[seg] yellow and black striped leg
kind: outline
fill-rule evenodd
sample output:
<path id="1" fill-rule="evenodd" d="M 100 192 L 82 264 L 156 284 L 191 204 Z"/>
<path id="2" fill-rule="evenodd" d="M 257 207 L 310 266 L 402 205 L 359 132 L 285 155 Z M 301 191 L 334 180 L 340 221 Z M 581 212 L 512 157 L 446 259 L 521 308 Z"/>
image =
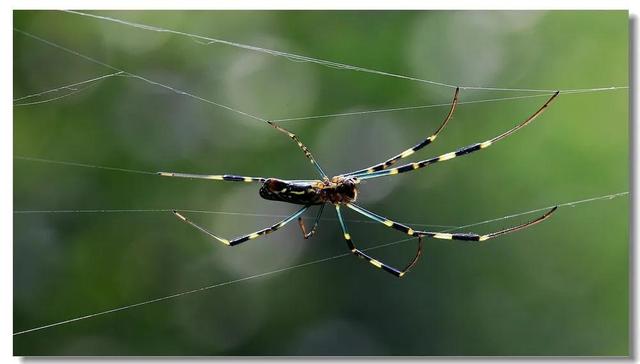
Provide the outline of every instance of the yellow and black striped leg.
<path id="1" fill-rule="evenodd" d="M 355 255 L 364 259 L 374 266 L 383 270 L 397 277 L 403 277 L 409 270 L 415 266 L 422 254 L 422 237 L 418 235 L 418 247 L 416 255 L 404 269 L 400 270 L 371 257 L 357 248 L 353 242 L 344 221 L 340 209 L 340 205 L 335 205 L 339 222 L 343 231 L 344 238 L 351 252 Z"/>
<path id="2" fill-rule="evenodd" d="M 346 206 L 363 215 L 381 223 L 386 226 L 400 231 L 412 236 L 425 236 L 437 239 L 471 241 L 485 241 L 495 237 L 527 228 L 541 222 L 549 217 L 552 213 L 556 211 L 557 206 L 552 208 L 541 216 L 533 220 L 523 224 L 511 227 L 498 231 L 482 235 L 473 233 L 454 233 L 434 232 L 415 230 L 403 224 L 395 222 L 384 217 L 376 214 L 361 207 L 353 204 L 346 204 Z"/>
<path id="3" fill-rule="evenodd" d="M 295 134 L 270 121 L 267 121 L 268 124 L 272 126 L 277 130 L 285 134 L 291 138 L 296 143 L 316 169 L 320 176 L 325 180 L 329 180 L 328 176 L 325 173 L 315 159 L 307 147 L 299 140 Z"/>
<path id="4" fill-rule="evenodd" d="M 447 153 L 440 156 L 417 162 L 407 164 L 394 168 L 385 169 L 371 172 L 367 171 L 362 173 L 350 175 L 350 176 L 362 180 L 397 174 L 416 170 L 437 163 L 453 159 L 460 156 L 467 155 L 480 150 L 487 148 L 500 140 L 509 136 L 530 123 L 543 113 L 554 99 L 558 96 L 559 92 L 556 92 L 535 112 L 519 124 L 503 133 L 493 138 L 480 143 L 473 144 L 459 149 L 456 151 Z"/>
<path id="5" fill-rule="evenodd" d="M 557 206 L 556 206 L 535 219 L 525 223 L 494 232 L 481 235 L 473 233 L 444 233 L 421 231 L 417 231 L 415 233 L 437 239 L 471 241 L 485 241 L 496 237 L 502 235 L 518 231 L 532 226 L 545 220 L 553 214 L 557 210 Z"/>
<path id="6" fill-rule="evenodd" d="M 182 214 L 175 210 L 173 212 L 179 219 L 185 222 L 220 242 L 226 245 L 231 246 L 237 245 L 247 241 L 252 240 L 270 233 L 277 230 L 304 213 L 310 206 L 304 206 L 304 207 L 292 215 L 281 221 L 267 228 L 257 231 L 256 232 L 238 237 L 231 240 L 219 237 L 210 232 L 206 229 L 196 224 L 187 218 Z"/>
<path id="7" fill-rule="evenodd" d="M 185 173 L 163 172 L 157 172 L 158 175 L 168 177 L 174 177 L 196 179 L 218 180 L 221 181 L 244 182 L 264 182 L 267 178 L 259 177 L 251 177 L 232 175 L 209 175 L 189 174 Z"/>
<path id="8" fill-rule="evenodd" d="M 350 176 L 370 173 L 383 170 L 395 164 L 399 160 L 407 157 L 411 155 L 430 144 L 436 139 L 438 135 L 446 125 L 451 118 L 455 110 L 458 101 L 459 87 L 456 88 L 450 109 L 444 120 L 436 131 L 430 136 L 416 145 L 385 161 L 363 169 L 345 174 L 342 176 Z"/>
<path id="9" fill-rule="evenodd" d="M 315 234 L 319 221 L 325 206 L 325 204 L 321 205 L 318 213 L 316 217 L 313 225 L 311 230 L 308 233 L 304 225 L 301 215 L 298 219 L 298 223 L 302 231 L 304 239 L 308 239 L 310 237 Z"/>

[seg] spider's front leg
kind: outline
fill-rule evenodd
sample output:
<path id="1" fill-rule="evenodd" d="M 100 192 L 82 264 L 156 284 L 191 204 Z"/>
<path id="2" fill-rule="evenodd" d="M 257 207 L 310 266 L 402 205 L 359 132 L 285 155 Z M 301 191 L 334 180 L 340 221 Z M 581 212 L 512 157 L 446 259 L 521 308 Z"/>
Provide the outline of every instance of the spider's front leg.
<path id="1" fill-rule="evenodd" d="M 413 171 L 419 169 L 441 162 L 447 161 L 461 156 L 468 155 L 487 148 L 499 141 L 508 137 L 532 122 L 544 112 L 559 94 L 557 90 L 541 107 L 522 122 L 514 127 L 491 139 L 464 147 L 452 152 L 446 153 L 439 156 L 413 163 L 406 164 L 398 167 L 386 169 L 381 169 L 376 171 L 372 170 L 360 171 L 348 174 L 350 177 L 354 177 L 363 180 Z"/>
<path id="2" fill-rule="evenodd" d="M 299 139 L 295 134 L 280 126 L 271 121 L 266 122 L 277 130 L 285 134 L 293 140 L 304 153 L 305 155 L 313 165 L 316 169 L 318 173 L 322 178 L 324 180 L 328 182 L 329 178 L 317 162 L 309 150 Z"/>
<path id="3" fill-rule="evenodd" d="M 343 176 L 349 176 L 362 175 L 383 170 L 393 165 L 400 160 L 410 156 L 421 149 L 432 143 L 447 124 L 451 118 L 456 108 L 458 101 L 458 97 L 460 88 L 457 87 L 454 94 L 450 109 L 444 120 L 435 132 L 425 139 L 419 142 L 419 143 L 395 156 L 390 158 L 385 161 L 360 170 L 343 174 Z"/>

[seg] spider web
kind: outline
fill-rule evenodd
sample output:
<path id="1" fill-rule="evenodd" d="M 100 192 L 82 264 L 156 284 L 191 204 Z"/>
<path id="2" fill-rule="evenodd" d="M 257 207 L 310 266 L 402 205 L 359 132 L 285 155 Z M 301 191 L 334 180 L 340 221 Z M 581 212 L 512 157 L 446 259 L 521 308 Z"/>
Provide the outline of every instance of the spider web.
<path id="1" fill-rule="evenodd" d="M 439 107 L 450 106 L 450 103 L 418 105 L 340 113 L 304 116 L 295 116 L 277 119 L 271 119 L 254 115 L 244 111 L 149 78 L 106 63 L 26 31 L 14 28 L 15 32 L 30 38 L 109 69 L 113 72 L 19 97 L 14 99 L 14 108 L 52 102 L 76 94 L 107 80 L 126 77 L 142 81 L 152 86 L 168 90 L 178 95 L 188 97 L 258 121 L 266 122 L 267 120 L 286 122 L 403 111 Z M 367 73 L 380 76 L 397 78 L 442 87 L 475 90 L 524 92 L 531 94 L 525 95 L 462 101 L 458 105 L 547 97 L 553 93 L 555 89 L 514 88 L 456 85 L 330 61 L 249 45 L 153 26 L 131 22 L 115 18 L 68 10 L 67 13 L 122 25 L 148 31 L 169 33 L 195 40 L 206 45 L 224 45 L 285 58 L 292 61 L 311 63 L 336 69 Z M 32 328 L 14 332 L 14 336 L 41 330 L 175 298 L 298 269 L 342 258 L 352 254 L 348 252 L 341 254 L 217 283 L 202 287 L 122 306 Z M 414 223 L 409 225 L 436 227 L 442 232 L 448 232 L 505 220 L 546 210 L 554 206 L 571 207 L 628 196 L 629 191 L 623 191 L 524 211 L 460 226 Z M 101 166 L 83 162 L 55 160 L 31 156 L 17 156 L 13 159 L 26 161 L 106 170 L 116 172 L 156 175 L 156 172 L 115 167 Z M 94 213 L 151 213 L 168 212 L 174 209 L 95 209 L 93 210 L 14 210 L 14 214 Z M 563 95 L 572 95 L 620 90 L 626 90 L 629 86 L 608 86 L 601 87 L 560 90 Z M 184 212 L 232 215 L 280 217 L 285 215 L 203 210 L 177 209 Z M 406 238 L 389 242 L 378 242 L 372 247 L 361 250 L 368 251 L 405 243 L 414 238 Z M 376 223 L 368 220 L 346 220 L 358 223 Z M 322 220 L 337 221 L 326 218 Z"/>

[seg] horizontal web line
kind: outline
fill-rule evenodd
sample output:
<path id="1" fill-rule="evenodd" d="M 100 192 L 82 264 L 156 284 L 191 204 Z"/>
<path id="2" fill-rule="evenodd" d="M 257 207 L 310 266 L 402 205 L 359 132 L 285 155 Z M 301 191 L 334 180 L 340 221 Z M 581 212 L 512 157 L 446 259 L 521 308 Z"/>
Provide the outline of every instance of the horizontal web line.
<path id="1" fill-rule="evenodd" d="M 155 172 L 138 170 L 121 168 L 101 166 L 83 163 L 53 160 L 41 158 L 24 156 L 18 156 L 20 155 L 12 157 L 15 159 L 36 162 L 47 163 L 80 167 L 99 169 L 132 173 L 152 175 L 158 174 Z"/>
<path id="2" fill-rule="evenodd" d="M 403 111 L 438 107 L 451 106 L 451 101 L 446 103 L 442 103 L 393 108 L 369 110 L 342 113 L 318 115 L 314 116 L 298 117 L 278 119 L 270 120 L 276 122 L 284 122 L 302 120 L 328 118 L 335 117 L 352 116 L 379 113 Z M 552 95 L 555 93 L 540 93 L 542 94 L 515 96 L 509 97 L 473 100 L 467 101 L 459 101 L 456 105 L 483 103 L 511 100 L 516 100 L 532 98 L 547 97 Z M 584 90 L 565 91 L 563 95 L 588 93 L 626 89 L 629 87 L 609 87 L 611 88 Z"/>
<path id="3" fill-rule="evenodd" d="M 190 213 L 215 214 L 237 216 L 262 217 L 287 217 L 291 214 L 266 214 L 254 213 L 232 212 L 205 210 L 181 209 L 98 209 L 74 210 L 14 210 L 13 214 L 68 214 L 77 213 L 81 214 L 104 213 L 150 213 L 169 212 L 176 211 Z M 421 223 L 409 224 L 409 225 L 443 228 L 454 228 L 457 226 L 449 225 L 425 224 Z M 343 220 L 347 222 L 360 223 L 380 224 L 378 222 L 370 220 Z M 331 218 L 321 218 L 320 221 L 330 221 L 337 222 L 339 219 Z M 313 217 L 301 217 L 312 221 Z"/>
<path id="4" fill-rule="evenodd" d="M 564 207 L 573 207 L 582 204 L 603 200 L 612 200 L 616 198 L 628 195 L 630 193 L 627 191 L 621 192 L 607 195 L 589 198 L 570 202 L 566 202 L 561 204 L 553 205 L 524 212 L 508 215 L 498 218 L 483 221 L 476 223 L 465 225 L 460 226 L 454 229 L 458 230 L 476 226 L 499 221 L 535 213 L 539 212 L 546 211 L 556 206 L 559 208 Z"/>
<path id="5" fill-rule="evenodd" d="M 96 77 L 86 80 L 66 85 L 51 89 L 45 91 L 32 94 L 13 99 L 14 105 L 12 106 L 21 106 L 28 105 L 50 101 L 61 98 L 59 97 L 42 101 L 15 104 L 15 102 L 24 100 L 35 97 L 39 97 L 46 94 L 54 92 L 67 91 L 73 91 L 60 97 L 64 97 L 75 93 L 84 89 L 78 89 L 75 87 L 79 86 L 92 83 L 123 74 L 123 71 L 119 71 L 114 73 L 113 73 Z"/>
<path id="6" fill-rule="evenodd" d="M 248 113 L 213 101 L 173 87 L 144 77 L 118 68 L 95 59 L 45 39 L 22 30 L 13 27 L 14 31 L 69 53 L 75 55 L 88 61 L 108 68 L 121 73 L 121 76 L 125 76 L 135 78 L 143 81 L 149 84 L 161 87 L 169 90 L 177 94 L 187 96 L 203 102 L 205 102 L 216 106 L 245 116 L 260 121 L 266 122 L 266 120 L 257 116 Z"/>
<path id="7" fill-rule="evenodd" d="M 283 122 L 316 119 L 352 116 L 365 115 L 379 113 L 393 112 L 413 110 L 438 107 L 450 106 L 452 102 L 441 103 L 401 107 L 368 110 L 340 113 L 326 114 L 310 116 L 285 118 L 279 119 L 271 119 L 272 122 Z M 28 95 L 15 99 L 14 102 L 25 99 L 40 96 L 48 93 L 66 90 L 74 91 L 59 97 L 40 101 L 14 104 L 13 106 L 23 106 L 43 103 L 52 101 L 63 98 L 84 90 L 85 88 L 75 90 L 74 86 L 100 81 L 106 78 L 117 76 L 129 76 L 123 71 L 119 71 L 114 73 L 93 78 L 72 84 L 58 87 L 45 91 Z M 541 94 L 505 97 L 464 101 L 459 101 L 457 105 L 484 103 L 534 98 L 547 97 L 554 93 L 539 93 Z M 628 87 L 611 87 L 607 88 L 580 90 L 569 90 L 564 92 L 564 95 L 600 92 L 628 89 Z"/>
<path id="8" fill-rule="evenodd" d="M 216 43 L 286 58 L 293 61 L 314 63 L 332 68 L 350 70 L 415 81 L 444 87 L 455 88 L 457 85 L 393 73 L 356 66 L 290 53 L 219 39 L 153 26 L 128 21 L 116 18 L 70 10 L 66 10 L 65 12 L 86 17 L 112 22 L 144 30 L 185 36 L 194 39 L 206 41 L 206 44 Z M 533 92 L 554 92 L 558 90 L 554 89 L 513 88 L 499 87 L 464 86 L 460 85 L 460 89 L 475 90 L 506 91 Z M 590 91 L 611 89 L 609 87 L 599 87 L 595 88 L 580 88 L 561 90 L 561 92 L 590 90 Z M 616 88 L 628 86 L 613 86 Z"/>
<path id="9" fill-rule="evenodd" d="M 13 336 L 20 335 L 74 322 L 138 307 L 187 295 L 237 283 L 253 279 L 267 276 L 325 262 L 334 260 L 352 255 L 352 253 L 345 253 L 325 258 L 324 258 L 270 271 L 210 285 L 203 287 L 174 294 L 102 311 L 74 318 L 24 330 L 13 333 Z M 560 207 L 575 206 L 601 200 L 609 200 L 630 194 L 627 191 L 565 203 L 556 205 Z M 453 231 L 459 229 L 486 224 L 492 222 L 508 219 L 518 216 L 525 215 L 549 209 L 546 207 L 505 216 L 498 218 L 461 226 L 444 231 Z M 364 249 L 361 251 L 367 251 L 395 245 L 406 242 L 415 238 L 406 238 Z"/>

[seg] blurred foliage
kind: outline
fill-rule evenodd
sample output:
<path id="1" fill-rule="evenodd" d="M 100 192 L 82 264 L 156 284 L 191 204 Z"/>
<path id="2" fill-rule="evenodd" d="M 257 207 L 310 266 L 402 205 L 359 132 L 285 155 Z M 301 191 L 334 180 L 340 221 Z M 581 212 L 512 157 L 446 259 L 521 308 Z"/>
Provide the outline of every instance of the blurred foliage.
<path id="1" fill-rule="evenodd" d="M 427 241 L 424 260 L 400 281 L 350 256 L 14 337 L 15 355 L 627 355 L 629 351 L 629 205 L 627 197 L 559 209 L 555 217 L 534 228 L 475 246 L 459 242 Z M 628 84 L 628 13 L 621 11 L 492 12 L 439 11 L 330 12 L 326 11 L 103 11 L 103 15 L 390 72 L 456 84 L 547 89 L 591 88 Z M 295 224 L 262 239 L 227 250 L 165 212 L 14 214 L 14 331 L 21 330 L 328 257 L 347 252 L 333 211 L 327 208 L 317 236 L 304 241 Z M 373 180 L 361 187 L 361 205 L 400 222 L 459 226 L 550 205 L 629 190 L 628 94 L 627 90 L 562 95 L 547 113 L 526 129 L 486 151 L 414 173 Z M 260 122 L 131 78 L 113 76 L 64 99 L 14 109 L 14 154 L 148 171 L 166 170 L 199 173 L 227 173 L 288 178 L 315 178 L 314 171 L 292 142 Z M 423 83 L 325 67 L 221 45 L 206 45 L 185 37 L 142 30 L 62 12 L 15 11 L 14 26 L 101 61 L 216 102 L 267 118 L 285 118 L 449 102 L 453 90 Z M 297 207 L 259 199 L 255 185 L 187 180 L 14 160 L 14 210 L 117 209 L 193 209 L 256 214 L 288 214 Z M 446 106 L 406 111 L 286 122 L 307 144 L 328 173 L 336 174 L 383 160 L 430 134 L 444 117 Z M 18 97 L 106 74 L 111 70 L 14 32 L 14 95 Z M 416 158 L 438 154 L 497 135 L 536 110 L 544 97 L 462 105 L 437 142 Z M 271 224 L 277 217 L 192 213 L 193 219 L 224 236 L 236 236 Z M 405 238 L 377 224 L 349 223 L 355 242 L 366 248 Z M 400 266 L 412 256 L 414 241 L 371 252 L 381 260 Z M 519 92 L 463 91 L 461 101 L 525 95 Z M 530 215 L 475 227 L 475 232 L 485 232 L 526 221 Z M 348 219 L 364 219 L 348 212 Z"/>

